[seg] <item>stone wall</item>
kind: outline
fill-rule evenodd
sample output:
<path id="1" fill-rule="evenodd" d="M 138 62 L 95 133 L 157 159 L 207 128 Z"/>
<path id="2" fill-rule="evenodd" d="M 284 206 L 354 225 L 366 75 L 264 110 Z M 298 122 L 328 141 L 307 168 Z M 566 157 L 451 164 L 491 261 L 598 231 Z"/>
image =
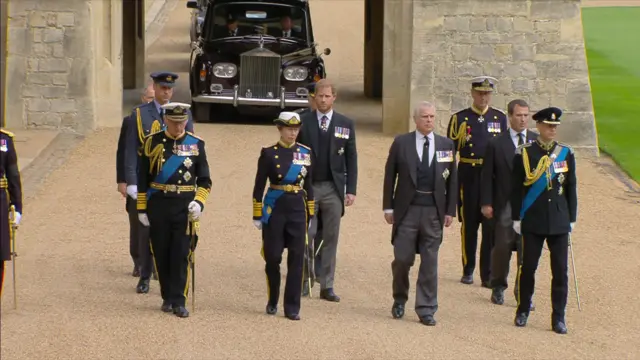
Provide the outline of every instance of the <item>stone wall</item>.
<path id="1" fill-rule="evenodd" d="M 434 101 L 438 110 L 438 130 L 443 133 L 451 113 L 470 106 L 470 78 L 481 75 L 489 75 L 499 79 L 498 90 L 493 99 L 493 106 L 505 109 L 508 102 L 515 98 L 523 98 L 529 102 L 533 111 L 552 105 L 562 108 L 565 113 L 559 132 L 560 139 L 576 146 L 595 148 L 596 138 L 591 96 L 585 52 L 579 0 L 401 0 L 386 2 L 403 5 L 397 7 L 396 13 L 412 14 L 412 22 L 398 23 L 393 13 L 385 13 L 385 24 L 395 36 L 411 37 L 413 47 L 402 50 L 406 54 L 411 54 L 412 62 L 409 70 L 405 70 L 402 79 L 411 85 L 410 105 L 422 100 Z M 395 55 L 390 42 L 385 42 L 385 72 L 388 58 Z M 397 81 L 390 80 L 390 89 L 385 74 L 385 91 L 392 94 L 398 86 Z M 382 116 L 394 116 L 391 111 Z"/>
<path id="2" fill-rule="evenodd" d="M 115 121 L 119 118 L 122 94 L 121 65 L 121 2 L 116 0 L 22 0 L 9 2 L 9 37 L 7 65 L 7 110 L 6 125 L 10 128 L 41 128 L 77 131 L 83 133 L 93 130 L 99 125 L 105 125 L 114 120 L 99 115 L 112 111 L 118 115 Z"/>

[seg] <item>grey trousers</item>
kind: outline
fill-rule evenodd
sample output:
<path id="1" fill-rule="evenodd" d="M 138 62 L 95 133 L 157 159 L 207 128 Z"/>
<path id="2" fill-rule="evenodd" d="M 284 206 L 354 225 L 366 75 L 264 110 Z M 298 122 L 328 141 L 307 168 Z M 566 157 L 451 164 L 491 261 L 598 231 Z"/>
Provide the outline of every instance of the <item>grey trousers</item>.
<path id="1" fill-rule="evenodd" d="M 500 289 L 504 290 L 508 288 L 508 277 L 510 269 L 510 264 L 513 248 L 516 247 L 517 251 L 517 264 L 519 267 L 522 263 L 522 258 L 521 237 L 512 229 L 511 212 L 510 206 L 506 209 L 504 209 L 495 223 L 495 241 L 491 255 L 491 287 L 494 289 Z M 514 287 L 514 293 L 518 288 L 518 279 L 516 276 L 516 283 Z"/>
<path id="2" fill-rule="evenodd" d="M 400 304 L 405 304 L 408 300 L 410 268 L 414 265 L 416 252 L 418 252 L 421 259 L 416 286 L 416 293 L 415 310 L 419 317 L 436 314 L 438 306 L 437 298 L 438 278 L 438 255 L 443 235 L 443 225 L 440 220 L 435 206 L 410 206 L 404 218 L 395 220 L 400 220 L 394 239 L 394 259 L 391 265 L 393 277 L 392 289 L 394 301 Z"/>
<path id="3" fill-rule="evenodd" d="M 138 218 L 138 214 L 135 200 L 127 196 L 126 202 L 127 210 L 129 216 L 130 232 L 130 253 L 134 262 L 134 264 L 140 271 L 140 277 L 143 279 L 148 279 L 151 277 L 153 270 L 153 259 L 151 254 L 149 228 L 141 224 Z"/>
<path id="4" fill-rule="evenodd" d="M 337 249 L 342 211 L 342 202 L 333 182 L 320 182 L 313 184 L 313 188 L 316 207 L 316 213 L 320 212 L 322 217 L 322 241 L 315 241 L 315 248 L 317 252 L 319 247 L 318 255 L 315 260 L 316 264 L 316 279 L 320 284 L 321 290 L 333 288 L 336 268 Z M 317 233 L 317 221 L 312 221 L 310 225 L 309 234 L 309 239 L 314 239 Z"/>

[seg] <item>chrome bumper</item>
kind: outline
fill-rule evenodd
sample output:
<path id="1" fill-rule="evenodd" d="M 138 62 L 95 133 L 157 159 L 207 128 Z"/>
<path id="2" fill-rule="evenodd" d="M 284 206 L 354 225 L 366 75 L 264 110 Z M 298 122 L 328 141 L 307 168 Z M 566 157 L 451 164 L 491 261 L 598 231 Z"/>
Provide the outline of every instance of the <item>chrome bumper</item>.
<path id="1" fill-rule="evenodd" d="M 241 105 L 268 106 L 278 106 L 283 109 L 286 107 L 305 107 L 309 104 L 307 99 L 285 99 L 285 90 L 283 86 L 281 89 L 281 95 L 279 99 L 257 98 L 239 97 L 239 88 L 236 84 L 234 87 L 234 92 L 233 96 L 215 95 L 199 95 L 192 98 L 192 102 L 201 103 L 232 104 L 235 108 Z"/>

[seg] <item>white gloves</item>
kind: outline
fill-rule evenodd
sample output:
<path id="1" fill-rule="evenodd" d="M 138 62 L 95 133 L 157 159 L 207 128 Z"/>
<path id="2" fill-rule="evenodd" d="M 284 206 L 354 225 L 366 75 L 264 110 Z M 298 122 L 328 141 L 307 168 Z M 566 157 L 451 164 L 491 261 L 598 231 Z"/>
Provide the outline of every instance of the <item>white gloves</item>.
<path id="1" fill-rule="evenodd" d="M 137 199 L 137 185 L 128 185 L 126 188 L 126 192 L 133 200 Z"/>
<path id="2" fill-rule="evenodd" d="M 19 212 L 15 212 L 14 215 L 14 217 L 12 221 L 13 226 L 15 227 L 19 226 L 21 219 L 21 214 Z"/>
<path id="3" fill-rule="evenodd" d="M 573 231 L 575 226 L 575 222 L 571 222 L 573 223 L 570 223 L 570 225 L 571 233 Z"/>
<path id="4" fill-rule="evenodd" d="M 259 230 L 263 229 L 262 228 L 262 224 L 261 220 L 253 220 L 253 225 Z"/>
<path id="5" fill-rule="evenodd" d="M 189 203 L 188 209 L 190 216 L 193 220 L 198 220 L 201 215 L 202 211 L 202 209 L 199 203 L 195 201 L 193 201 Z"/>
<path id="6" fill-rule="evenodd" d="M 519 235 L 521 234 L 521 221 L 513 221 L 513 228 L 515 232 Z"/>
<path id="7" fill-rule="evenodd" d="M 139 215 L 138 213 L 138 218 L 141 224 L 147 227 L 149 227 L 150 226 L 149 221 L 147 215 L 148 214 L 141 213 Z"/>

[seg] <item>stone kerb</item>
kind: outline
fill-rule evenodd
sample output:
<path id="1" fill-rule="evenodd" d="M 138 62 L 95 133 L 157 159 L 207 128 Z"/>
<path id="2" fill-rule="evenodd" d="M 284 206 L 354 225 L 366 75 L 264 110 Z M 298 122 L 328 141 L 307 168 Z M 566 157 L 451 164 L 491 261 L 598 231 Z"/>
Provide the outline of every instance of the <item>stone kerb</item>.
<path id="1" fill-rule="evenodd" d="M 413 58 L 411 80 L 412 102 L 427 99 L 434 100 L 439 110 L 439 130 L 444 131 L 451 113 L 470 106 L 470 78 L 483 74 L 496 77 L 499 81 L 497 92 L 494 96 L 493 105 L 505 110 L 507 102 L 515 98 L 523 98 L 529 102 L 533 111 L 552 105 L 560 107 L 565 111 L 564 122 L 559 135 L 562 140 L 576 146 L 595 147 L 595 127 L 582 28 L 580 0 L 533 1 L 515 0 L 454 0 L 445 1 L 413 0 Z"/>

